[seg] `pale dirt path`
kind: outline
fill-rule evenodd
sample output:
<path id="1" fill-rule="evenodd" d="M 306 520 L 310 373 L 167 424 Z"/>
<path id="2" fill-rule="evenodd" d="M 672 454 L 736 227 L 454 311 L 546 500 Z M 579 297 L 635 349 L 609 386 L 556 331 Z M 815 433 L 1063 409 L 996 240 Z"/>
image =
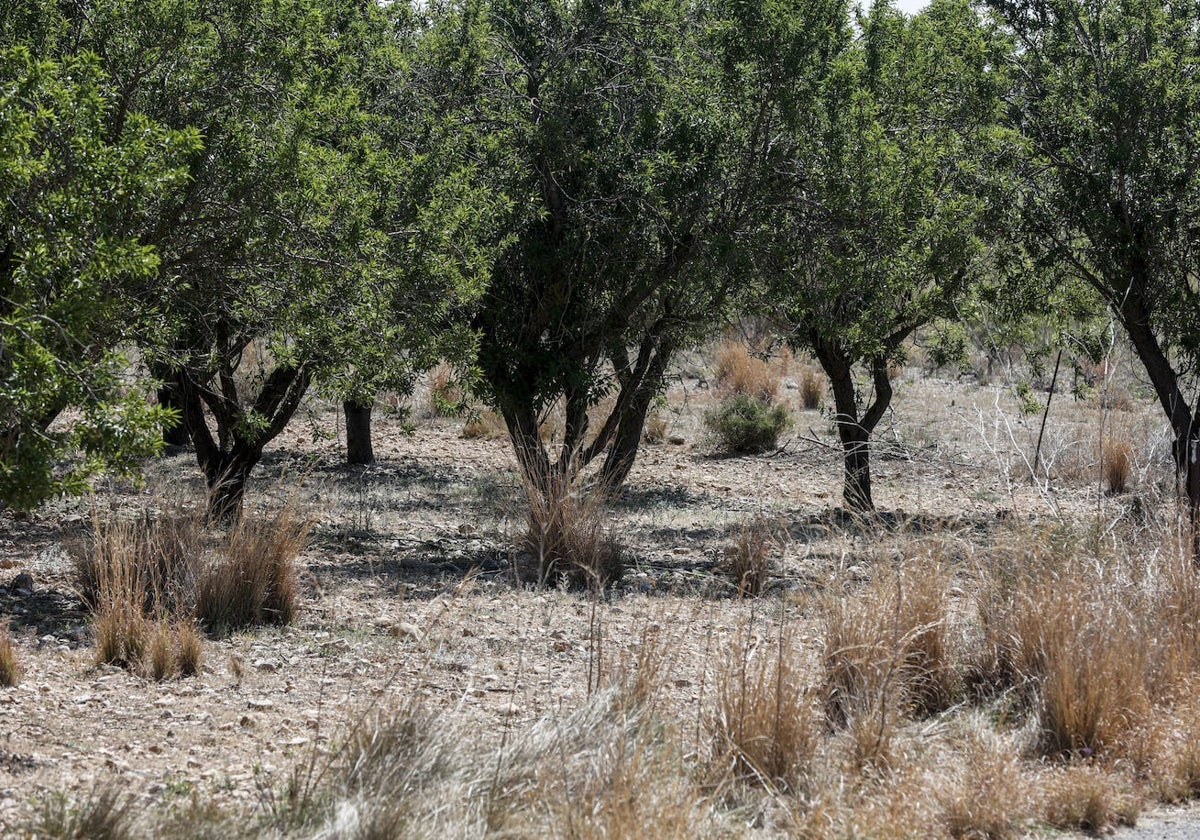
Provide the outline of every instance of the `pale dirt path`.
<path id="1" fill-rule="evenodd" d="M 1117 840 L 1193 840 L 1200 837 L 1200 805 L 1192 804 L 1187 806 L 1168 808 L 1155 808 L 1139 817 L 1137 826 L 1119 829 L 1111 836 Z"/>

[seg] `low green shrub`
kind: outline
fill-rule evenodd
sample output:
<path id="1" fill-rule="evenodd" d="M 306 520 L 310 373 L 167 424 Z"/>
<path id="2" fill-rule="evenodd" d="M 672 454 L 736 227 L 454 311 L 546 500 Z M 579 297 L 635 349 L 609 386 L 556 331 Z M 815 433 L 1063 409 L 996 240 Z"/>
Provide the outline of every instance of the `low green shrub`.
<path id="1" fill-rule="evenodd" d="M 736 453 L 765 451 L 776 447 L 779 436 L 791 426 L 791 419 L 786 408 L 780 405 L 773 406 L 765 400 L 746 394 L 734 394 L 723 400 L 718 407 L 706 413 L 704 420 L 706 426 L 714 435 L 719 446 L 726 451 Z"/>

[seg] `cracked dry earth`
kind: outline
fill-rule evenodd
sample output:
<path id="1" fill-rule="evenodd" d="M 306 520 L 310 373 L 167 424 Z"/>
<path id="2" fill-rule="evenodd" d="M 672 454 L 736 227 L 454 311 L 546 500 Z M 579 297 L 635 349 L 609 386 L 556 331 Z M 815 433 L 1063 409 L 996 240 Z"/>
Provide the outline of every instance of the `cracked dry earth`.
<path id="1" fill-rule="evenodd" d="M 858 529 L 838 519 L 841 463 L 828 415 L 795 408 L 796 427 L 779 451 L 758 457 L 714 458 L 700 421 L 713 396 L 692 384 L 669 393 L 668 432 L 683 443 L 646 446 L 612 515 L 614 528 L 634 559 L 619 591 L 599 602 L 577 593 L 532 590 L 514 583 L 513 550 L 521 526 L 520 491 L 511 453 L 503 439 L 462 439 L 462 420 L 431 417 L 410 436 L 385 415 L 375 423 L 377 466 L 367 470 L 344 468 L 336 412 L 319 403 L 276 442 L 253 478 L 247 500 L 251 516 L 292 501 L 315 520 L 312 543 L 302 556 L 302 610 L 294 625 L 205 642 L 201 674 L 160 684 L 96 662 L 86 614 L 72 584 L 66 547 L 87 528 L 92 501 L 57 502 L 24 519 L 0 514 L 0 620 L 8 621 L 25 673 L 18 687 L 0 691 L 0 836 L 29 818 L 40 801 L 59 792 L 78 798 L 114 777 L 153 805 L 197 791 L 212 799 L 252 802 L 280 785 L 295 768 L 338 747 L 355 721 L 372 709 L 412 698 L 455 717 L 486 742 L 547 713 L 576 708 L 594 683 L 626 667 L 646 632 L 670 641 L 664 701 L 692 720 L 713 685 L 713 654 L 744 627 L 765 622 L 789 592 L 811 586 L 831 567 L 868 569 L 928 541 L 966 558 L 986 545 L 997 521 L 1104 513 L 1118 518 L 1130 499 L 1102 497 L 1092 472 L 1044 491 L 1026 478 L 1038 420 L 1021 420 L 1004 388 L 912 377 L 904 380 L 874 462 L 877 501 L 885 528 Z M 717 569 L 738 528 L 759 513 L 780 523 L 779 557 L 764 600 L 738 602 Z M 150 463 L 144 489 L 118 483 L 101 490 L 93 504 L 129 508 L 197 497 L 202 486 L 190 454 L 182 453 Z M 1051 411 L 1047 449 L 1054 458 L 1085 457 L 1096 436 L 1096 408 L 1067 398 Z M 1134 475 L 1149 490 L 1162 471 L 1164 439 L 1153 406 L 1144 401 L 1119 419 L 1139 432 Z"/>

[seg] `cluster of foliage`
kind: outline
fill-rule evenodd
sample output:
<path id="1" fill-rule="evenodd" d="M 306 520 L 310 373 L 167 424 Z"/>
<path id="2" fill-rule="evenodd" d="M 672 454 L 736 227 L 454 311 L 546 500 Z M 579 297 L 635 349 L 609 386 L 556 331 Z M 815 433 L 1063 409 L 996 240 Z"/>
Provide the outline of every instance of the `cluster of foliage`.
<path id="1" fill-rule="evenodd" d="M 237 516 L 249 472 L 313 386 L 346 403 L 350 431 L 366 431 L 375 392 L 411 388 L 415 375 L 442 357 L 472 371 L 466 382 L 501 414 L 528 479 L 542 491 L 597 460 L 601 486 L 619 488 L 631 469 L 647 416 L 673 358 L 733 311 L 767 310 L 792 346 L 812 352 L 828 377 L 846 463 L 845 504 L 871 509 L 870 437 L 893 399 L 889 370 L 916 329 L 949 324 L 940 352 L 952 355 L 966 319 L 985 308 L 1011 322 L 1063 298 L 1092 316 L 1105 303 L 1135 346 L 1175 433 L 1179 469 L 1200 449 L 1200 411 L 1187 396 L 1200 364 L 1195 273 L 1200 47 L 1195 4 L 1171 1 L 939 0 L 912 17 L 882 1 L 853 13 L 844 0 L 722 0 L 690 6 L 647 0 L 456 0 L 425 5 L 315 0 L 11 1 L 0 7 L 0 404 L 0 501 L 18 507 L 82 485 L 98 469 L 127 469 L 156 446 L 161 424 L 193 446 L 218 516 Z M 149 408 L 129 376 L 131 351 L 160 386 L 158 407 Z M 537 432 L 548 413 L 562 410 L 564 435 L 549 448 Z M 369 441 L 350 456 L 370 461 Z M 1190 495 L 1200 504 L 1200 465 Z"/>

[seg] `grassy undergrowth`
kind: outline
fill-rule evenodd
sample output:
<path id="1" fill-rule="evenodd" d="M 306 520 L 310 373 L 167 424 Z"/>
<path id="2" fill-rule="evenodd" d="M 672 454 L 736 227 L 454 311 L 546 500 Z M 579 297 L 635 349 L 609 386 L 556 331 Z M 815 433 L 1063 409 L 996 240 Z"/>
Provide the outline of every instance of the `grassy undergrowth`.
<path id="1" fill-rule="evenodd" d="M 1177 534 L 1115 529 L 1100 532 L 1026 527 L 1004 532 L 965 554 L 950 540 L 914 536 L 898 553 L 868 570 L 834 571 L 805 588 L 763 599 L 738 632 L 712 650 L 703 681 L 689 703 L 665 702 L 663 686 L 687 622 L 656 627 L 585 703 L 509 729 L 499 741 L 484 739 L 451 712 L 426 708 L 418 699 L 350 713 L 329 747 L 300 761 L 287 785 L 264 789 L 256 806 L 238 806 L 195 794 L 188 803 L 146 809 L 133 791 L 105 788 L 74 804 L 50 800 L 26 833 L 40 837 L 75 837 L 83 825 L 108 837 L 598 837 L 1014 838 L 1047 828 L 1100 832 L 1133 821 L 1147 803 L 1184 801 L 1200 792 L 1200 578 Z"/>

